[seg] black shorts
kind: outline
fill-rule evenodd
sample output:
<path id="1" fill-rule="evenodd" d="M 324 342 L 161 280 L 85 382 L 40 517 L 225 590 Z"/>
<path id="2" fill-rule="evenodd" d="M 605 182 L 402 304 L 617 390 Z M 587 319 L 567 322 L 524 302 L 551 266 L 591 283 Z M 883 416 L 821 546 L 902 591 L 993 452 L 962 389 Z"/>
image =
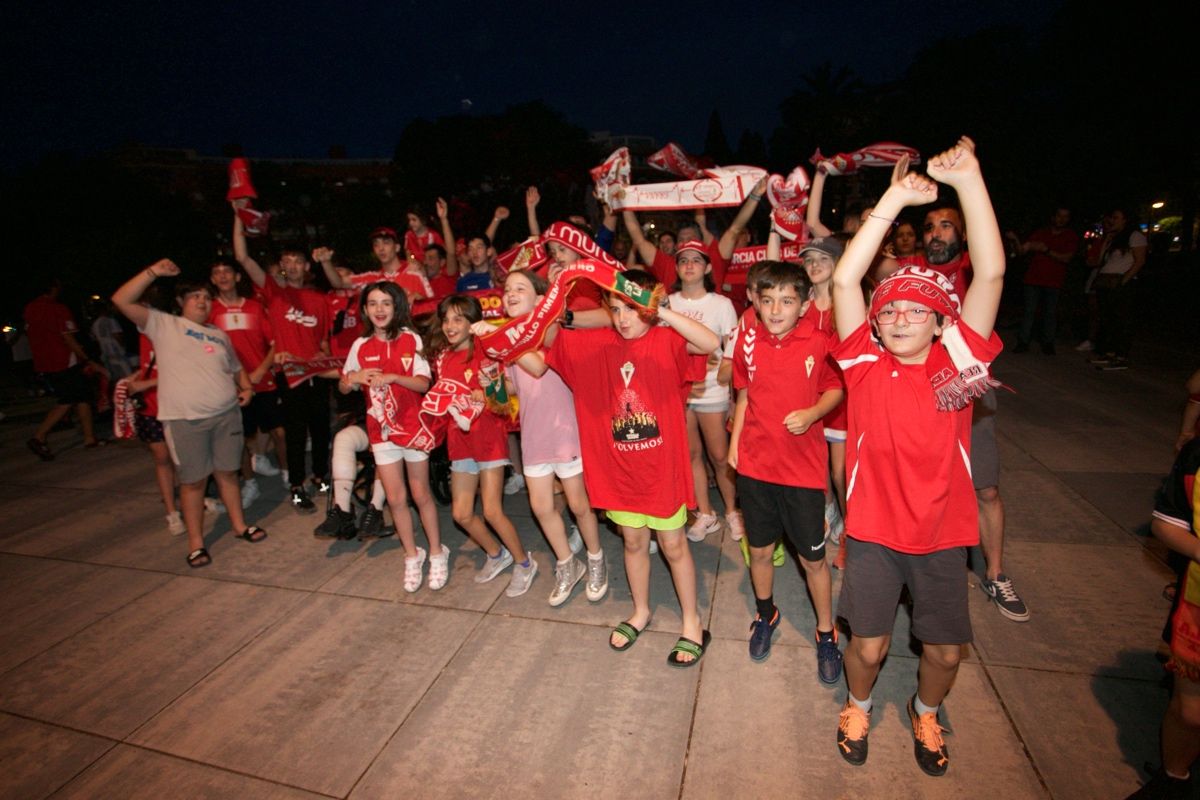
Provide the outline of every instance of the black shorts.
<path id="1" fill-rule="evenodd" d="M 282 428 L 284 423 L 281 400 L 278 392 L 273 391 L 254 394 L 249 404 L 241 408 L 244 436 L 249 437 L 261 431 L 265 433 L 277 428 Z"/>
<path id="2" fill-rule="evenodd" d="M 799 554 L 806 561 L 821 561 L 825 556 L 825 541 L 824 518 L 825 496 L 822 490 L 774 484 L 738 474 L 736 481 L 738 497 L 742 509 L 747 541 L 751 547 L 759 548 L 772 546 L 784 535 L 788 536 Z"/>
<path id="3" fill-rule="evenodd" d="M 81 403 L 86 403 L 91 401 L 92 392 L 86 376 L 83 371 L 83 366 L 78 364 L 60 372 L 44 373 L 42 376 L 59 405 L 71 405 Z"/>
<path id="4" fill-rule="evenodd" d="M 959 547 L 921 555 L 905 554 L 879 544 L 843 537 L 847 558 L 838 605 L 838 614 L 849 623 L 853 636 L 874 637 L 891 634 L 902 589 L 907 586 L 912 602 L 912 635 L 923 643 L 938 644 L 961 644 L 971 642 L 973 637 L 968 609 L 966 560 L 967 548 Z"/>
<path id="5" fill-rule="evenodd" d="M 157 443 L 164 442 L 164 430 L 161 422 L 154 417 L 144 414 L 139 413 L 135 415 L 134 427 L 139 440 L 146 443 Z"/>
<path id="6" fill-rule="evenodd" d="M 971 432 L 971 455 L 970 460 L 973 485 L 976 490 L 998 486 L 1000 468 L 995 426 L 995 416 L 997 412 L 997 391 L 993 388 L 974 402 Z"/>

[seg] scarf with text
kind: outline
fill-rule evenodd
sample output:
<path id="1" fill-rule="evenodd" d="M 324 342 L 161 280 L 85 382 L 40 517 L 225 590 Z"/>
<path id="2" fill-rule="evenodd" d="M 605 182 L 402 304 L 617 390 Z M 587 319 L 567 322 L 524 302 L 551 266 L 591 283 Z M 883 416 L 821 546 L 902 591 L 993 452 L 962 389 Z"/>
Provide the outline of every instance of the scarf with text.
<path id="1" fill-rule="evenodd" d="M 911 166 L 920 164 L 920 154 L 916 149 L 893 142 L 879 142 L 848 153 L 840 153 L 832 157 L 826 157 L 822 155 L 819 148 L 809 160 L 827 175 L 842 176 L 854 173 L 861 167 L 893 167 L 903 156 L 909 156 Z"/>

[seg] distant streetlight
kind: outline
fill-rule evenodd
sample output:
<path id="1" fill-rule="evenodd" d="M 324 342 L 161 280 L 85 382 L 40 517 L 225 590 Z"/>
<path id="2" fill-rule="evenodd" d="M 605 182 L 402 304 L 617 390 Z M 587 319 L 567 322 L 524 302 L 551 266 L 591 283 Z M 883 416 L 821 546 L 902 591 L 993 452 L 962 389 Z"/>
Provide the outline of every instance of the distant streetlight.
<path id="1" fill-rule="evenodd" d="M 1156 210 L 1161 209 L 1166 205 L 1163 201 L 1157 201 L 1151 204 L 1151 208 Z"/>

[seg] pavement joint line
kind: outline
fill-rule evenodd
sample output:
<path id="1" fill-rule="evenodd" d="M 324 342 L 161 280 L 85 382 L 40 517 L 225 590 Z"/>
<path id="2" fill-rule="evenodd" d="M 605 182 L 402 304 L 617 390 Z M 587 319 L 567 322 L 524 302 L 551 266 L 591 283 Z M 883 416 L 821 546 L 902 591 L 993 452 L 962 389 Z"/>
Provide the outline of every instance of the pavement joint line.
<path id="1" fill-rule="evenodd" d="M 432 690 L 438 685 L 449 668 L 470 641 L 474 638 L 486 619 L 489 615 L 487 611 L 480 613 L 476 622 L 463 638 L 459 645 L 447 658 L 419 698 L 417 698 L 408 711 L 400 721 L 395 729 L 387 738 L 352 784 L 345 796 L 349 797 L 357 788 L 364 778 L 370 771 L 378 759 L 391 743 Z"/>
<path id="2" fill-rule="evenodd" d="M 1047 796 L 1053 798 L 1053 794 L 1046 779 L 1034 758 L 1031 750 L 1016 722 L 990 672 L 987 664 L 979 660 L 981 670 L 989 687 L 1001 708 L 1013 734 L 1021 746 L 1027 761 Z M 977 660 L 980 655 L 972 642 L 971 649 L 976 651 Z"/>
<path id="3" fill-rule="evenodd" d="M 108 746 L 92 760 L 80 766 L 77 770 L 45 796 L 52 796 L 63 789 L 119 746 L 124 743 L 120 740 L 99 734 L 78 729 L 55 722 L 43 720 L 23 714 L 7 711 L 3 712 L 10 716 L 63 730 L 69 731 L 108 742 Z"/>

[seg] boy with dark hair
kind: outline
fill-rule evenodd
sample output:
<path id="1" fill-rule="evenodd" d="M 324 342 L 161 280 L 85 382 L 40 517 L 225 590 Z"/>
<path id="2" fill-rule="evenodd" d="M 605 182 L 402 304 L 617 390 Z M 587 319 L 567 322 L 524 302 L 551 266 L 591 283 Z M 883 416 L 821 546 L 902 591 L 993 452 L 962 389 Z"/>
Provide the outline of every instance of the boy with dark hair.
<path id="1" fill-rule="evenodd" d="M 824 497 L 827 483 L 826 450 L 821 419 L 838 405 L 843 395 L 835 368 L 829 362 L 829 352 L 836 340 L 806 316 L 812 284 L 800 266 L 765 261 L 754 286 L 759 298 L 759 323 L 740 334 L 733 356 L 733 386 L 738 392 L 728 461 L 735 468 L 750 555 L 750 573 L 758 612 L 751 624 L 750 657 L 757 662 L 768 658 L 772 636 L 782 617 L 773 600 L 773 554 L 781 534 L 789 536 L 800 555 L 817 621 L 816 639 L 819 680 L 833 684 L 840 678 L 842 657 L 838 649 L 832 609 L 832 581 L 824 543 Z"/>
<path id="2" fill-rule="evenodd" d="M 844 374 L 848 400 L 846 566 L 838 609 L 853 631 L 844 658 L 849 694 L 837 727 L 838 752 L 854 766 L 866 762 L 872 689 L 889 647 L 896 607 L 905 586 L 913 600 L 913 636 L 922 642 L 917 691 L 907 704 L 916 760 L 927 775 L 942 776 L 949 764 L 937 713 L 957 674 L 961 645 L 972 640 L 964 577 L 967 548 L 979 542 L 978 510 L 971 478 L 970 449 L 971 404 L 994 385 L 987 368 L 1003 347 L 993 330 L 1003 284 L 1005 257 L 997 222 L 970 138 L 964 137 L 953 147 L 928 161 L 928 178 L 907 171 L 907 157 L 898 162 L 889 187 L 847 248 L 834 273 L 834 313 L 841 341 L 835 352 Z M 947 277 L 931 269 L 903 268 L 879 284 L 867 309 L 859 287 L 893 221 L 904 207 L 934 202 L 938 192 L 936 180 L 956 188 L 974 235 L 974 279 L 960 306 Z"/>

